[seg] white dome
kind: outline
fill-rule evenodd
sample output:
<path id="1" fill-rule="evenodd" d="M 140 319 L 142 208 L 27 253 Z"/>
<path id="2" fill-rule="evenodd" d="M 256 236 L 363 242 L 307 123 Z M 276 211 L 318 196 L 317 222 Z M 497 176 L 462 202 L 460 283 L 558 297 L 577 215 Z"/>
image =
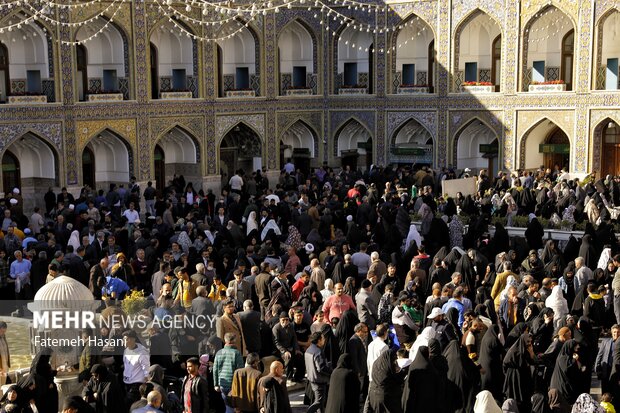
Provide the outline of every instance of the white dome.
<path id="1" fill-rule="evenodd" d="M 80 282 L 68 276 L 58 276 L 52 281 L 46 284 L 38 290 L 34 298 L 35 301 L 91 301 L 95 299 L 89 289 Z"/>
<path id="2" fill-rule="evenodd" d="M 39 310 L 48 309 L 85 309 L 92 308 L 94 303 L 94 298 L 89 289 L 80 282 L 68 276 L 58 276 L 52 281 L 41 287 L 35 295 L 34 302 L 29 304 L 28 307 L 34 307 Z"/>

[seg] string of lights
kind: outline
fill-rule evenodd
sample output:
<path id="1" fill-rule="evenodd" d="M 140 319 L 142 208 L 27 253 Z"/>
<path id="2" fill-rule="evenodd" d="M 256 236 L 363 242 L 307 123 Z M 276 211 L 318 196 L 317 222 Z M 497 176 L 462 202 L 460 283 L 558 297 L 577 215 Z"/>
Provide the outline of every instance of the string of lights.
<path id="1" fill-rule="evenodd" d="M 106 21 L 97 32 L 85 38 L 60 42 L 70 44 L 80 44 L 96 38 L 101 32 L 107 29 L 124 5 L 134 2 L 145 2 L 168 20 L 171 26 L 178 34 L 202 41 L 217 42 L 232 38 L 241 32 L 257 19 L 271 12 L 278 13 L 283 9 L 289 9 L 296 7 L 314 11 L 313 18 L 317 19 L 326 32 L 338 38 L 339 43 L 357 50 L 375 51 L 372 46 L 367 47 L 342 38 L 344 31 L 354 31 L 371 35 L 371 39 L 378 34 L 401 33 L 408 28 L 415 28 L 415 32 L 386 48 L 386 53 L 394 52 L 425 33 L 430 27 L 418 16 L 406 16 L 404 20 L 394 24 L 378 24 L 377 14 L 391 11 L 387 5 L 351 0 L 269 0 L 265 1 L 233 0 L 216 1 L 210 0 L 112 0 L 105 6 L 106 0 L 64 0 L 0 0 L 0 10 L 7 9 L 23 10 L 27 13 L 13 13 L 11 19 L 0 22 L 0 33 L 14 30 L 41 20 L 52 26 L 60 26 L 78 29 L 102 18 Z M 558 11 L 554 6 L 535 13 L 532 18 L 538 20 L 544 18 L 549 22 L 545 25 L 530 26 L 525 31 L 530 35 L 532 42 L 544 41 L 562 33 L 564 23 L 559 28 L 552 14 Z M 76 10 L 87 10 L 94 7 L 99 7 L 94 15 L 83 19 L 76 19 Z M 59 18 L 61 10 L 69 11 L 71 21 L 64 21 Z M 366 20 L 361 16 L 351 16 L 352 12 L 361 12 L 369 14 Z M 189 27 L 198 27 L 202 29 L 194 33 Z M 222 28 L 234 28 L 233 30 L 222 33 Z M 539 32 L 544 36 L 531 35 Z M 213 31 L 220 32 L 216 35 L 212 35 Z M 235 26 L 227 27 L 236 22 Z"/>

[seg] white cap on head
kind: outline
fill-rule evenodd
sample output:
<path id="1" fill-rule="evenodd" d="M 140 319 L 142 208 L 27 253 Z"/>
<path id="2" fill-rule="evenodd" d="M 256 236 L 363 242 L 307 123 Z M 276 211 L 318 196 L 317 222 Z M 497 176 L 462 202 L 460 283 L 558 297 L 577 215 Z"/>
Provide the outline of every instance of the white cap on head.
<path id="1" fill-rule="evenodd" d="M 469 173 L 467 172 L 471 172 L 471 169 L 470 168 L 466 168 L 465 167 L 464 172 Z"/>
<path id="2" fill-rule="evenodd" d="M 310 253 L 314 252 L 314 245 L 311 243 L 307 243 L 304 248 L 307 254 L 312 254 Z"/>
<path id="3" fill-rule="evenodd" d="M 11 205 L 16 205 L 18 202 L 18 200 L 14 198 L 11 198 L 9 202 L 10 202 Z"/>
<path id="4" fill-rule="evenodd" d="M 441 308 L 437 307 L 434 307 L 429 316 L 426 317 L 429 319 L 434 319 L 439 316 L 442 315 L 444 315 L 444 313 Z"/>
<path id="5" fill-rule="evenodd" d="M 21 191 L 17 188 L 14 188 L 13 191 L 14 194 L 19 194 L 20 192 Z"/>
<path id="6" fill-rule="evenodd" d="M 72 210 L 75 208 L 74 204 L 70 204 L 68 208 Z"/>

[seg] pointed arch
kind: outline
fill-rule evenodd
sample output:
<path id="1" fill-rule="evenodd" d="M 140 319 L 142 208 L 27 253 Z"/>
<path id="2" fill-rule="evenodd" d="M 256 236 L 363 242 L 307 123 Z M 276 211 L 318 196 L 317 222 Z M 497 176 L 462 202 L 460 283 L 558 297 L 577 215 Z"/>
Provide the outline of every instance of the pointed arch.
<path id="1" fill-rule="evenodd" d="M 436 151 L 436 142 L 432 134 L 425 125 L 413 117 L 406 118 L 395 130 L 390 138 L 389 157 L 395 163 L 423 164 L 432 166 L 434 163 L 434 155 Z"/>
<path id="2" fill-rule="evenodd" d="M 356 117 L 352 116 L 341 125 L 337 130 L 334 136 L 335 146 L 335 151 L 334 156 L 339 157 L 343 150 L 355 150 L 360 149 L 359 154 L 365 154 L 366 150 L 367 149 L 358 147 L 356 144 L 368 142 L 366 141 L 373 138 L 371 131 L 358 119 Z M 343 132 L 347 132 L 347 128 L 351 128 L 348 139 L 347 139 L 341 143 L 341 139 Z"/>
<path id="3" fill-rule="evenodd" d="M 283 130 L 278 141 L 278 144 L 282 143 L 287 144 L 287 136 L 291 131 L 296 135 L 296 139 L 291 139 L 291 141 L 296 141 L 297 145 L 292 145 L 293 142 L 289 142 L 288 145 L 292 146 L 291 149 L 300 148 L 305 148 L 309 149 L 310 158 L 314 158 L 318 157 L 319 148 L 318 141 L 318 134 L 314 128 L 310 126 L 307 122 L 300 118 L 297 119 L 289 123 Z M 294 133 L 294 129 L 298 124 L 309 132 L 311 141 Z"/>
<path id="4" fill-rule="evenodd" d="M 242 169 L 247 172 L 261 167 L 256 163 L 259 159 L 262 164 L 264 150 L 265 145 L 261 136 L 254 128 L 244 121 L 239 121 L 226 130 L 218 143 L 217 149 L 219 156 L 219 163 L 220 171 L 225 178 L 226 182 L 238 169 Z"/>
<path id="5" fill-rule="evenodd" d="M 588 170 L 596 172 L 598 176 L 606 176 L 607 174 L 616 175 L 620 174 L 620 118 L 611 112 L 609 115 L 592 127 L 592 153 Z"/>
<path id="6" fill-rule="evenodd" d="M 575 63 L 573 58 L 571 64 L 571 69 L 567 71 L 562 70 L 563 64 L 563 39 L 571 30 L 575 30 L 577 26 L 572 16 L 553 1 L 543 7 L 526 22 L 521 33 L 522 43 L 522 52 L 521 77 L 522 91 L 528 91 L 530 84 L 534 81 L 543 81 L 564 80 L 569 88 L 574 78 L 574 69 Z M 542 74 L 533 69 L 534 61 L 543 62 L 544 70 Z M 570 79 L 561 79 L 563 72 L 570 75 Z M 573 55 L 575 53 L 573 44 Z"/>
<path id="7" fill-rule="evenodd" d="M 27 131 L 4 147 L 0 154 L 2 157 L 7 150 L 11 152 L 20 160 L 21 166 L 21 178 L 39 178 L 50 179 L 56 181 L 58 176 L 59 162 L 59 154 L 57 149 L 44 138 L 34 131 Z"/>
<path id="8" fill-rule="evenodd" d="M 297 17 L 282 27 L 277 36 L 278 48 L 278 71 L 280 75 L 280 90 L 282 95 L 286 89 L 306 87 L 310 86 L 308 77 L 316 76 L 318 73 L 318 44 L 316 35 L 310 26 L 302 19 Z"/>
<path id="9" fill-rule="evenodd" d="M 265 144 L 263 143 L 264 138 L 261 132 L 249 123 L 242 120 L 232 125 L 225 129 L 221 135 L 219 136 L 217 145 L 219 147 L 224 139 L 230 132 L 236 128 L 243 126 L 249 129 L 261 140 L 261 144 Z"/>
<path id="10" fill-rule="evenodd" d="M 122 183 L 129 182 L 129 178 L 133 175 L 133 150 L 130 143 L 119 133 L 111 128 L 107 127 L 92 135 L 82 148 L 89 146 L 94 155 L 95 173 L 95 183 L 103 187 L 110 183 Z"/>
<path id="11" fill-rule="evenodd" d="M 198 142 L 194 135 L 186 128 L 178 124 L 172 125 L 159 135 L 152 146 L 153 156 L 153 165 L 158 188 L 164 188 L 167 182 L 172 181 L 174 175 L 183 175 L 186 181 L 192 183 L 195 190 L 198 190 L 202 185 L 202 178 L 200 156 L 200 147 Z"/>
<path id="12" fill-rule="evenodd" d="M 433 61 L 435 52 L 434 50 L 435 30 L 428 22 L 418 15 L 412 12 L 401 20 L 395 32 L 392 33 L 390 39 L 390 46 L 386 53 L 390 55 L 391 71 L 393 77 L 392 86 L 395 94 L 399 85 L 403 84 L 426 85 L 432 89 L 432 79 L 435 78 Z M 404 65 L 414 65 L 408 67 L 407 70 L 413 73 L 413 82 L 409 79 L 404 79 L 403 76 L 405 69 Z"/>
<path id="13" fill-rule="evenodd" d="M 607 80 L 607 65 L 608 59 L 620 59 L 620 40 L 616 37 L 620 31 L 620 10 L 616 6 L 612 6 L 602 14 L 594 26 L 595 34 L 595 55 L 593 65 L 593 88 L 598 90 L 611 89 L 619 89 L 619 81 L 614 85 L 610 84 L 613 82 Z M 610 31 L 610 25 L 614 26 Z M 616 73 L 616 79 L 619 74 Z"/>
<path id="14" fill-rule="evenodd" d="M 452 156 L 452 161 L 455 166 L 460 169 L 468 168 L 473 169 L 481 169 L 486 168 L 491 164 L 483 159 L 486 158 L 497 158 L 499 151 L 499 146 L 495 152 L 482 153 L 480 145 L 489 145 L 496 139 L 499 143 L 500 138 L 494 128 L 481 117 L 475 116 L 458 128 L 454 135 L 453 141 L 451 146 L 453 151 Z M 472 139 L 461 139 L 466 135 Z"/>
<path id="15" fill-rule="evenodd" d="M 546 158 L 545 152 L 541 152 L 541 145 L 545 144 L 547 139 L 553 135 L 557 131 L 561 132 L 566 138 L 568 142 L 568 148 L 562 146 L 562 150 L 568 151 L 562 154 L 566 159 L 561 162 L 566 164 L 561 166 L 569 167 L 569 157 L 571 142 L 570 135 L 562 127 L 546 116 L 543 116 L 533 123 L 521 136 L 519 148 L 519 167 L 525 169 L 532 169 L 549 162 L 557 162 L 555 161 L 550 161 L 548 157 Z M 556 153 L 560 154 L 560 149 L 548 153 Z"/>
<path id="16" fill-rule="evenodd" d="M 152 27 L 149 36 L 149 64 L 157 64 L 156 68 L 151 67 L 151 76 L 157 73 L 156 84 L 151 87 L 157 86 L 160 92 L 172 91 L 192 91 L 192 97 L 196 98 L 198 90 L 198 57 L 197 40 L 190 36 L 177 33 L 176 26 L 180 26 L 190 34 L 195 35 L 194 30 L 180 19 L 175 19 L 173 23 L 165 17 Z M 152 60 L 150 54 L 156 52 L 156 59 Z M 157 50 L 152 50 L 153 46 Z"/>
<path id="17" fill-rule="evenodd" d="M 463 82 L 468 81 L 492 82 L 491 74 L 493 65 L 492 61 L 494 40 L 499 36 L 503 35 L 502 26 L 493 16 L 478 8 L 473 10 L 456 25 L 454 37 L 454 56 L 453 71 L 454 75 L 453 90 L 458 92 Z M 467 37 L 467 41 L 462 40 L 463 35 Z"/>
<path id="18" fill-rule="evenodd" d="M 159 145 L 163 150 L 166 156 L 166 163 L 174 163 L 195 164 L 200 162 L 200 146 L 194 135 L 185 128 L 178 124 L 174 124 L 158 136 L 155 145 Z"/>
<path id="19" fill-rule="evenodd" d="M 223 25 L 218 32 L 218 36 L 223 39 L 216 42 L 218 49 L 218 65 L 221 69 L 218 77 L 223 93 L 229 90 L 238 89 L 252 89 L 258 97 L 261 91 L 260 53 L 262 45 L 257 31 L 251 22 L 247 22 L 239 17 L 238 17 Z M 224 38 L 225 33 L 233 36 Z"/>
<path id="20" fill-rule="evenodd" d="M 372 33 L 358 31 L 348 24 L 343 24 L 337 30 L 333 40 L 334 66 L 334 93 L 337 93 L 341 86 L 353 84 L 366 85 L 368 93 L 372 94 L 374 75 L 373 46 L 375 39 Z M 345 63 L 350 64 L 347 73 L 345 73 Z"/>
<path id="21" fill-rule="evenodd" d="M 4 30 L 0 35 L 0 41 L 7 46 L 9 57 L 9 66 L 8 70 L 9 78 L 15 80 L 9 82 L 7 94 L 15 93 L 17 94 L 26 92 L 35 94 L 46 95 L 48 102 L 55 102 L 55 43 L 52 35 L 55 31 L 39 19 L 16 26 L 14 20 L 24 21 L 32 16 L 31 12 L 20 7 L 13 11 L 7 16 L 2 19 L 0 25 L 5 28 L 10 20 L 14 25 L 12 31 Z"/>
<path id="22" fill-rule="evenodd" d="M 101 15 L 90 24 L 81 26 L 75 33 L 74 41 L 84 40 L 106 27 L 97 37 L 83 43 L 88 53 L 87 71 L 88 75 L 88 92 L 96 94 L 106 90 L 113 91 L 118 91 L 123 94 L 124 101 L 130 98 L 130 88 L 129 84 L 131 76 L 130 59 L 130 48 L 128 35 L 122 27 L 105 15 Z"/>

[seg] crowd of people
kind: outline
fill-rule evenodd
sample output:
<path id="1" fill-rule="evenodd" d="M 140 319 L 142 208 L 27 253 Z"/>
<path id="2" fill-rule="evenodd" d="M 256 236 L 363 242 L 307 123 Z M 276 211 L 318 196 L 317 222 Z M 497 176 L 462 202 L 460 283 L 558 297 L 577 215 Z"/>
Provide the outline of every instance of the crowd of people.
<path id="1" fill-rule="evenodd" d="M 107 193 L 86 187 L 75 197 L 64 189 L 56 195 L 51 188 L 44 196 L 45 208 L 26 215 L 18 187 L 0 203 L 3 216 L 0 243 L 0 299 L 30 299 L 42 286 L 64 275 L 80 281 L 102 302 L 101 316 L 123 315 L 123 301 L 141 291 L 147 299 L 145 313 L 153 322 L 141 332 L 114 327 L 82 331 L 82 337 L 122 338 L 122 346 L 84 346 L 77 370 L 84 385 L 81 397 L 65 400 L 65 413 L 98 412 L 292 412 L 287 388 L 296 383 L 303 385 L 308 411 L 397 413 L 402 412 L 474 413 L 493 412 L 614 412 L 620 405 L 620 253 L 614 230 L 620 187 L 615 177 L 579 181 L 559 168 L 490 175 L 483 169 L 477 175 L 476 193 L 441 196 L 441 182 L 458 176 L 452 169 L 372 167 L 362 174 L 347 167 L 338 172 L 324 165 L 306 176 L 288 160 L 277 182 L 269 183 L 261 170 L 247 174 L 238 170 L 219 194 L 197 191 L 179 175 L 160 191 L 150 182 L 142 189 L 133 178 L 128 186 L 111 184 Z M 4 412 L 55 412 L 54 371 L 49 362 L 52 348 L 39 351 L 29 374 L 5 393 L 0 403 Z M 558 242 L 545 237 L 542 219 L 571 230 L 585 222 L 585 235 Z M 213 321 L 202 326 L 178 324 L 167 329 L 154 321 L 199 316 Z M 525 237 L 510 237 L 498 216 L 509 222 L 527 216 Z M 599 401 L 590 396 L 593 374 L 599 377 L 603 393 Z M 2 360 L 2 372 L 11 367 Z"/>

